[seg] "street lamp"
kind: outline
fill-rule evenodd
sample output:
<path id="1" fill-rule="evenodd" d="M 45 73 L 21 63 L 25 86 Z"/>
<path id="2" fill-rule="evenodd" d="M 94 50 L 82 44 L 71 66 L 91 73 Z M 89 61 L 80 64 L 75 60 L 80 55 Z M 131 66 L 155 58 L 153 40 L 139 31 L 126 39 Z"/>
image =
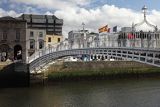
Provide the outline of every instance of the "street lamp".
<path id="1" fill-rule="evenodd" d="M 83 30 L 83 36 L 84 34 L 83 41 L 83 48 L 87 47 L 86 46 L 86 39 L 85 30 L 85 26 L 84 22 L 82 22 Z"/>
<path id="2" fill-rule="evenodd" d="M 83 22 L 82 21 L 83 31 L 84 33 L 85 27 L 85 23 Z"/>

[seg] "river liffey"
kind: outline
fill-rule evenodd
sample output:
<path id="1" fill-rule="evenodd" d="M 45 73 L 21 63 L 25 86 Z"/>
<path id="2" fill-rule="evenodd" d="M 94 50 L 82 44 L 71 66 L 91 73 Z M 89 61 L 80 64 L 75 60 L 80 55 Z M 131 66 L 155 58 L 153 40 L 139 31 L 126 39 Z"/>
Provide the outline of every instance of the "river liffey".
<path id="1" fill-rule="evenodd" d="M 0 107 L 160 107 L 160 79 L 156 79 L 147 78 L 143 79 L 137 79 L 105 80 L 92 81 L 66 82 L 56 82 L 51 85 L 41 86 L 36 86 L 28 88 L 1 88 L 0 91 Z"/>

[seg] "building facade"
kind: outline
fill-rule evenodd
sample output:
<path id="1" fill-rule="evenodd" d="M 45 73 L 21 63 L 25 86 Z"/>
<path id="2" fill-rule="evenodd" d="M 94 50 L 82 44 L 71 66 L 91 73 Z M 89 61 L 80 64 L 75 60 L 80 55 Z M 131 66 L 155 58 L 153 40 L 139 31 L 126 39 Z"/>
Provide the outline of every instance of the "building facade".
<path id="1" fill-rule="evenodd" d="M 56 16 L 52 15 L 32 15 L 24 14 L 19 17 L 15 18 L 7 16 L 8 17 L 1 17 L 0 20 L 0 61 L 6 61 L 7 59 L 14 60 L 18 60 L 20 59 L 24 61 L 27 61 L 27 57 L 31 56 L 34 52 L 41 50 L 46 47 L 46 42 L 48 46 L 48 42 L 46 39 L 46 35 L 52 37 L 51 40 L 52 41 L 56 43 L 57 42 L 61 42 L 62 40 L 62 31 L 63 21 L 62 19 L 58 19 Z"/>
<path id="2" fill-rule="evenodd" d="M 17 18 L 19 19 L 28 21 L 27 22 L 27 34 L 26 34 L 28 42 L 27 40 L 27 42 L 28 56 L 30 56 L 35 52 L 41 50 L 46 47 L 50 44 L 51 44 L 53 40 L 54 43 L 56 40 L 54 39 L 58 38 L 58 42 L 59 41 L 61 41 L 62 35 L 62 31 L 63 21 L 62 19 L 58 19 L 56 16 L 52 15 L 38 15 L 28 14 L 24 14 Z M 48 38 L 51 37 L 51 42 L 51 43 L 49 41 L 48 43 Z M 59 39 L 60 37 L 60 40 Z"/>
<path id="3" fill-rule="evenodd" d="M 147 31 L 149 32 L 145 32 L 141 30 L 139 33 L 139 31 L 131 32 L 120 32 L 117 40 L 118 42 L 118 46 L 121 47 L 130 47 L 145 48 L 160 48 L 160 32 L 153 32 Z"/>
<path id="4" fill-rule="evenodd" d="M 8 16 L 6 17 L 1 17 L 0 20 L 0 61 L 6 61 L 8 59 L 12 60 L 16 60 L 23 59 L 21 60 L 26 61 L 27 46 L 26 45 L 26 32 L 27 24 L 25 20 L 17 19 L 16 19 Z"/>
<path id="5" fill-rule="evenodd" d="M 49 47 L 54 46 L 59 43 L 63 41 L 63 36 L 55 35 L 46 35 L 46 47 Z"/>
<path id="6" fill-rule="evenodd" d="M 92 33 L 88 33 L 86 36 L 87 43 L 87 47 L 91 47 L 89 48 L 95 47 L 99 47 L 100 43 L 99 34 L 98 33 L 90 32 Z"/>
<path id="7" fill-rule="evenodd" d="M 28 14 L 24 14 L 19 17 L 17 18 L 19 19 L 28 21 L 27 22 L 27 28 L 34 29 L 40 29 L 44 30 L 44 29 L 46 30 L 46 34 L 49 35 L 54 35 L 52 34 L 57 35 L 63 36 L 62 35 L 62 31 L 63 21 L 62 19 L 58 19 L 56 16 L 52 15 L 38 15 Z"/>
<path id="8" fill-rule="evenodd" d="M 99 45 L 101 47 L 118 47 L 117 38 L 118 40 L 118 33 L 113 33 L 103 32 L 105 33 L 100 33 L 99 36 L 99 42 L 100 40 Z"/>
<path id="9" fill-rule="evenodd" d="M 86 38 L 87 40 L 87 34 L 89 34 L 88 30 L 80 30 L 76 31 L 77 30 L 73 31 L 70 31 L 68 34 L 68 41 L 70 46 L 69 46 L 71 49 L 76 48 L 80 48 L 87 47 L 87 43 Z"/>
<path id="10" fill-rule="evenodd" d="M 27 37 L 26 35 L 27 40 L 26 45 L 27 43 L 28 55 L 29 56 L 31 56 L 34 52 L 44 49 L 44 48 L 46 45 L 46 40 L 45 42 L 46 34 L 46 30 L 40 29 L 33 29 L 27 28 L 26 33 Z"/>
<path id="11" fill-rule="evenodd" d="M 133 26 L 128 29 L 126 26 L 124 30 L 123 28 L 122 30 L 119 34 L 119 36 L 117 40 L 118 40 L 118 46 L 121 47 L 129 47 L 133 48 L 131 47 L 146 48 L 160 48 L 160 31 L 159 33 L 157 25 L 154 25 L 150 23 L 147 19 L 147 8 L 145 5 L 142 9 L 143 14 L 144 18 L 141 22 L 134 24 L 131 25 Z"/>
<path id="12" fill-rule="evenodd" d="M 132 27 L 122 27 L 121 30 L 123 32 L 132 32 Z"/>

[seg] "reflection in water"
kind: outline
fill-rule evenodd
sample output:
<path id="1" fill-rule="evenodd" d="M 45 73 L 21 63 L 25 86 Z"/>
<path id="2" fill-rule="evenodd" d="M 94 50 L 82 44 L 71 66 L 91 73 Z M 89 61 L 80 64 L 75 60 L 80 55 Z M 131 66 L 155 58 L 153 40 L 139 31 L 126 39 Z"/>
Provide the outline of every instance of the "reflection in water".
<path id="1" fill-rule="evenodd" d="M 44 87 L 19 88 L 0 89 L 0 107 L 160 107 L 160 101 L 159 103 L 160 95 L 160 80 L 158 79 L 140 79 L 138 80 L 114 80 L 92 81 L 72 82 L 58 83 L 54 83 L 53 85 Z"/>

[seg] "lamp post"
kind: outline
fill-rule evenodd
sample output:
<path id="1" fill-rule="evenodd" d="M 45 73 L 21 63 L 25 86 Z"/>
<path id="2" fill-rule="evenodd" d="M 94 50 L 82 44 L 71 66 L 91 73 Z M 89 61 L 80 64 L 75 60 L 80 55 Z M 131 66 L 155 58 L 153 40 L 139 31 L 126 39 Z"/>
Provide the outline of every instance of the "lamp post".
<path id="1" fill-rule="evenodd" d="M 144 14 L 144 19 L 146 22 L 146 16 L 147 10 L 148 8 L 144 5 L 143 9 L 142 7 L 142 11 Z"/>
<path id="2" fill-rule="evenodd" d="M 86 23 L 82 22 L 83 29 L 83 33 L 84 37 L 83 40 L 83 48 L 86 48 L 87 39 L 86 38 L 85 28 L 85 24 Z"/>
<path id="3" fill-rule="evenodd" d="M 147 40 L 148 44 L 147 42 L 148 46 L 147 45 L 148 49 L 150 48 L 151 36 L 151 32 L 149 31 L 147 36 Z"/>
<path id="4" fill-rule="evenodd" d="M 85 27 L 85 23 L 83 22 L 82 21 L 83 31 L 84 33 Z"/>

